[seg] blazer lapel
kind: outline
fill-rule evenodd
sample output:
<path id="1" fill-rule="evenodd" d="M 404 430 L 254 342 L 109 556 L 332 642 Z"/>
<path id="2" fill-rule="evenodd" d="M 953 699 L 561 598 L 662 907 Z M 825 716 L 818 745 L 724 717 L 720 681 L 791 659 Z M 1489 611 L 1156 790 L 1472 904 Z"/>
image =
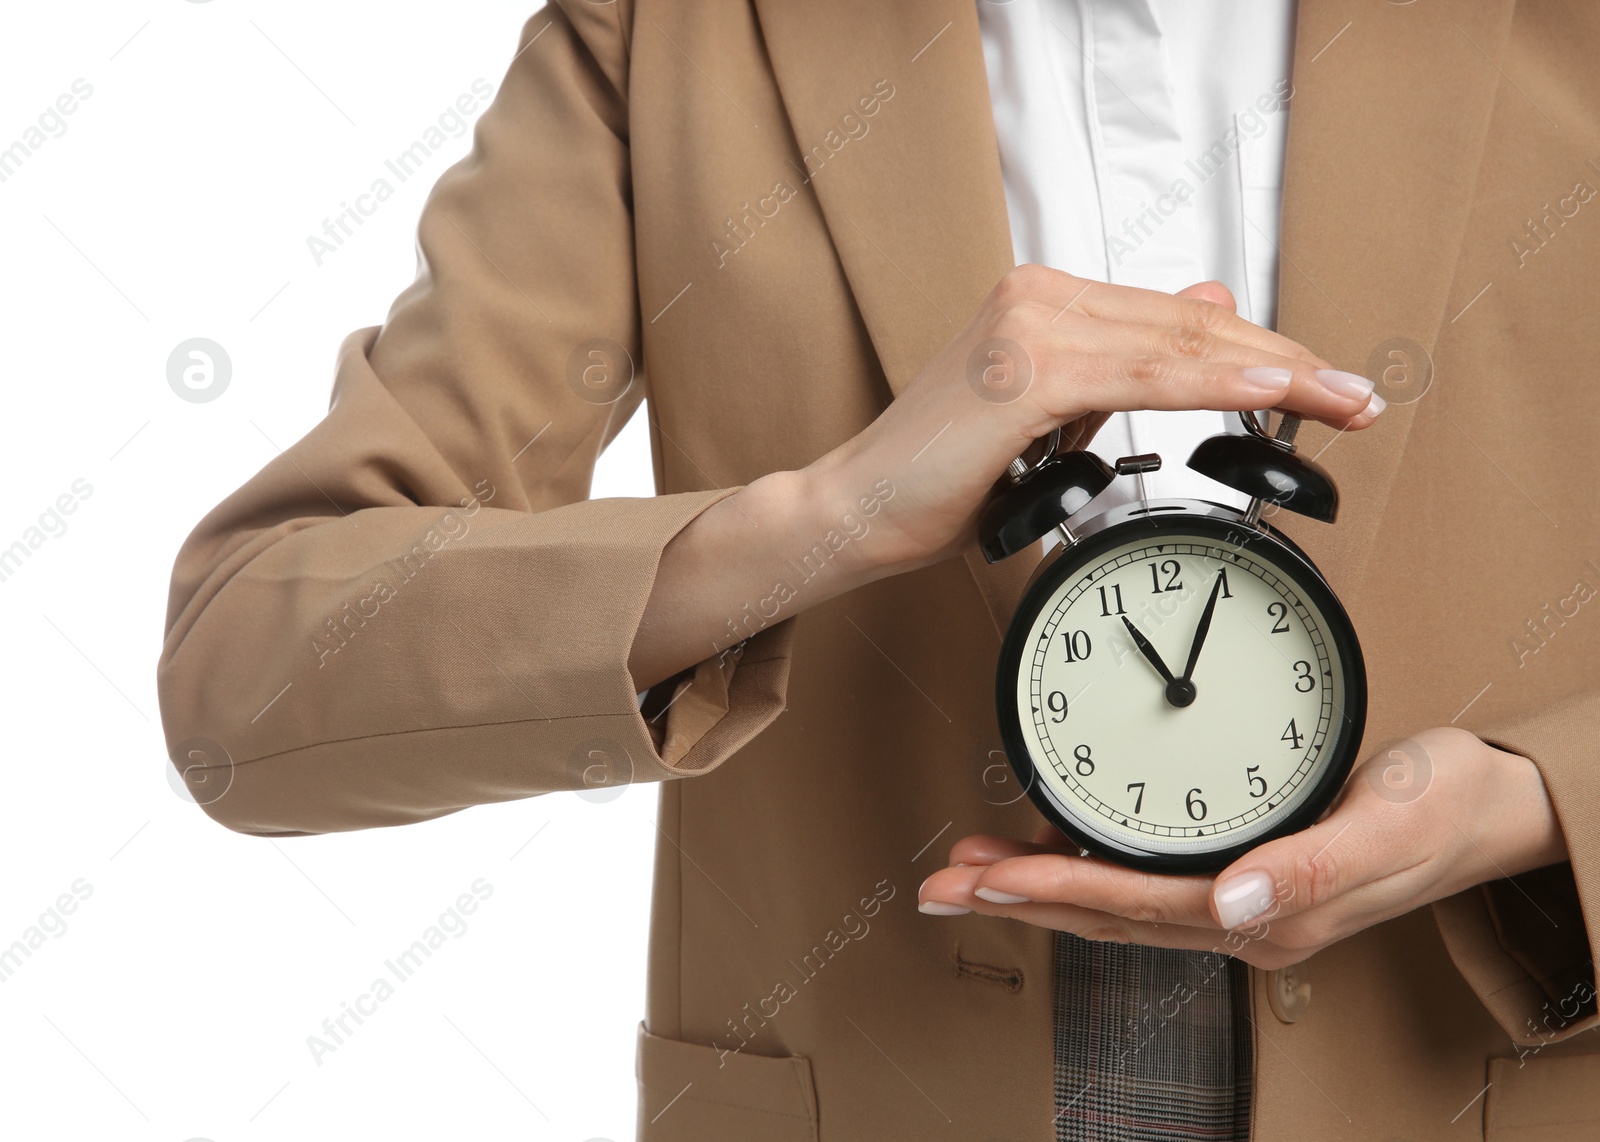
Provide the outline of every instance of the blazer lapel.
<path id="1" fill-rule="evenodd" d="M 1300 0 L 1295 41 L 1280 237 L 1278 329 L 1341 368 L 1373 377 L 1391 406 L 1371 429 L 1348 435 L 1307 423 L 1299 436 L 1301 451 L 1329 467 L 1341 490 L 1341 516 L 1332 527 L 1280 513 L 1271 521 L 1302 543 L 1339 590 L 1353 595 L 1365 582 L 1381 524 L 1423 393 L 1420 368 L 1432 359 L 1440 339 L 1485 283 L 1454 280 L 1458 255 L 1501 72 L 1498 62 L 1509 32 L 1514 0 L 1489 0 L 1469 5 L 1382 5 L 1353 0 Z"/>
<path id="2" fill-rule="evenodd" d="M 975 0 L 944 0 L 938 3 L 863 3 L 859 0 L 754 0 L 785 108 L 802 156 L 840 129 L 840 117 L 885 79 L 895 92 L 871 121 L 871 132 L 814 172 L 809 184 L 813 188 L 892 395 L 899 395 L 932 356 L 950 341 L 1014 260 Z M 965 557 L 999 633 L 1003 631 L 1043 548 L 989 566 L 974 547 Z"/>
<path id="3" fill-rule="evenodd" d="M 1375 348 L 1403 338 L 1431 357 L 1441 332 L 1479 285 L 1454 285 L 1454 265 L 1499 76 L 1496 60 L 1507 36 L 1514 0 L 1488 0 L 1471 6 L 1373 5 L 1360 0 L 1301 0 L 1297 22 L 1280 244 L 1279 329 L 1342 368 L 1366 374 Z M 892 394 L 897 395 L 957 330 L 1014 260 L 975 1 L 862 4 L 860 0 L 754 1 L 785 108 L 802 156 L 842 134 L 840 119 L 864 98 L 893 87 L 867 134 L 807 174 Z M 1308 424 L 1299 439 L 1336 475 L 1344 500 L 1340 519 L 1334 527 L 1278 516 L 1274 521 L 1304 544 L 1340 589 L 1351 589 L 1362 577 L 1417 407 L 1396 387 L 1384 389 L 1395 402 L 1372 431 L 1343 435 Z M 1001 633 L 1041 553 L 1038 546 L 992 567 L 973 549 L 965 558 Z"/>

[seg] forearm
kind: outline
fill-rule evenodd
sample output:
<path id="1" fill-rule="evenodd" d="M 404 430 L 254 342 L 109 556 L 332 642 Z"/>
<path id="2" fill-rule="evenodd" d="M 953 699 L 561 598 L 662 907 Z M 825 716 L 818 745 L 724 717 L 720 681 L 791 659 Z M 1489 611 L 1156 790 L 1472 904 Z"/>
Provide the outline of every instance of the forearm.
<path id="1" fill-rule="evenodd" d="M 777 623 L 892 571 L 863 556 L 880 503 L 893 495 L 892 488 L 863 488 L 860 495 L 849 494 L 840 480 L 810 469 L 770 473 L 709 507 L 682 529 L 665 548 L 630 652 L 629 669 L 640 691 Z"/>

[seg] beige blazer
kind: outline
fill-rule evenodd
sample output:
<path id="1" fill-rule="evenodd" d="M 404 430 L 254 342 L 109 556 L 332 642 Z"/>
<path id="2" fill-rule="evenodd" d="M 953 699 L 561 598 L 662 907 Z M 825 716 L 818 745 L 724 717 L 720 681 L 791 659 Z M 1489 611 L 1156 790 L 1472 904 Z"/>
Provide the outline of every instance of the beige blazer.
<path id="1" fill-rule="evenodd" d="M 380 328 L 358 331 L 342 347 L 328 418 L 205 517 L 177 556 L 158 681 L 168 742 L 210 815 L 233 830 L 273 837 L 399 824 L 602 779 L 663 782 L 647 1006 L 638 1044 L 644 1140 L 1048 1139 L 1052 1136 L 1051 933 L 997 918 L 920 916 L 914 894 L 956 838 L 974 831 L 1027 836 L 1041 823 L 1029 802 L 997 794 L 992 677 L 1001 631 L 1038 554 L 987 568 L 975 554 L 875 584 L 774 624 L 755 598 L 728 618 L 750 636 L 736 655 L 712 655 L 641 713 L 625 663 L 661 549 L 697 512 L 767 471 L 801 467 L 865 427 L 952 335 L 1012 261 L 974 2 L 564 0 L 533 17 L 469 157 L 442 177 L 420 220 L 421 274 Z M 1313 425 L 1301 437 L 1342 485 L 1338 524 L 1278 518 L 1325 570 L 1362 634 L 1372 688 L 1369 743 L 1453 722 L 1536 761 L 1571 846 L 1567 864 L 1470 892 L 1361 933 L 1286 973 L 1253 972 L 1254 1138 L 1263 1141 L 1600 1138 L 1600 1065 L 1590 932 L 1600 931 L 1600 495 L 1600 404 L 1593 395 L 1600 330 L 1600 5 L 1478 0 L 1457 4 L 1300 0 L 1283 206 L 1280 329 L 1346 370 L 1381 372 L 1392 407 L 1373 430 L 1342 437 Z M 647 396 L 658 497 L 586 502 L 594 458 Z M 1293 1023 L 1276 1016 L 1270 995 L 1310 985 Z M 794 535 L 798 591 L 801 556 L 827 537 Z"/>

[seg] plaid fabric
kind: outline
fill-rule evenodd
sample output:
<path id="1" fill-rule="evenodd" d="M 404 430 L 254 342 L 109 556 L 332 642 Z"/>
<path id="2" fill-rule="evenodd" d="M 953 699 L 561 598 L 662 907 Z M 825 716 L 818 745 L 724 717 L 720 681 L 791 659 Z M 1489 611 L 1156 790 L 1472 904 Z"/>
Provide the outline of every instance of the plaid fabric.
<path id="1" fill-rule="evenodd" d="M 1054 1067 L 1056 1142 L 1248 1142 L 1252 1068 L 1247 966 L 1226 955 L 1087 941 L 1065 932 L 1055 936 Z"/>

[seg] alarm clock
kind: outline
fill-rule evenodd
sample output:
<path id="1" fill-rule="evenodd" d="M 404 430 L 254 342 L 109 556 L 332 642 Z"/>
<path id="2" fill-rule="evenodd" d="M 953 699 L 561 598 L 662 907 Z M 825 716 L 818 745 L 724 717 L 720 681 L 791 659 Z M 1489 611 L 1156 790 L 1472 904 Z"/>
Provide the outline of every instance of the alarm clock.
<path id="1" fill-rule="evenodd" d="M 1169 873 L 1215 873 L 1266 841 L 1301 830 L 1316 821 L 1338 795 L 1360 747 L 1366 716 L 1366 674 L 1356 632 L 1333 590 L 1304 551 L 1261 517 L 1268 504 L 1332 524 L 1337 514 L 1338 492 L 1328 472 L 1293 448 L 1299 418 L 1284 416 L 1270 436 L 1252 413 L 1243 413 L 1244 434 L 1225 433 L 1200 442 L 1187 467 L 1251 497 L 1243 509 L 1200 499 L 1140 499 L 1068 525 L 1116 476 L 1158 470 L 1162 458 L 1153 454 L 1120 458 L 1113 466 L 1087 450 L 1058 452 L 1060 433 L 1053 433 L 1041 462 L 1013 461 L 1007 486 L 979 517 L 979 543 L 987 561 L 998 562 L 1057 530 L 1062 540 L 1035 571 L 1003 640 L 995 683 L 998 721 L 1004 750 L 1023 788 L 1044 816 L 1085 851 L 1136 869 Z"/>

